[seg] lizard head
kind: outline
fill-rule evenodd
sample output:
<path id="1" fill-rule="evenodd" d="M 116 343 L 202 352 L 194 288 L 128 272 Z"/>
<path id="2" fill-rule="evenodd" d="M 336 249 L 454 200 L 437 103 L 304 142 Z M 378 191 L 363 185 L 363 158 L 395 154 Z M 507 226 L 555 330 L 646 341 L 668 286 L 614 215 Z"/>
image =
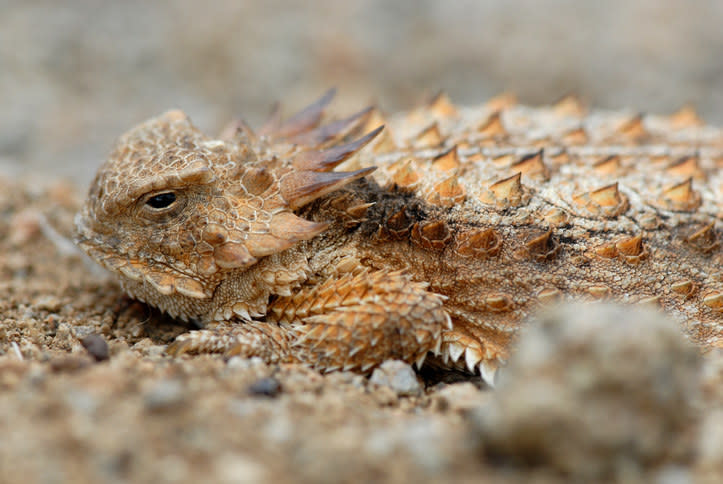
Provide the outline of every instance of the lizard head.
<path id="1" fill-rule="evenodd" d="M 181 111 L 171 111 L 136 127 L 121 137 L 108 159 L 100 168 L 90 188 L 87 200 L 76 218 L 76 243 L 96 261 L 119 276 L 124 289 L 131 295 L 182 319 L 199 316 L 218 285 L 229 273 L 246 271 L 267 256 L 281 252 L 324 231 L 328 224 L 303 219 L 294 214 L 294 210 L 369 173 L 372 168 L 349 172 L 331 172 L 338 159 L 348 157 L 377 133 L 373 133 L 356 142 L 323 151 L 304 150 L 295 145 L 288 159 L 269 154 L 269 136 L 263 138 L 264 146 L 255 148 L 247 138 L 244 142 L 210 139 L 201 133 Z"/>

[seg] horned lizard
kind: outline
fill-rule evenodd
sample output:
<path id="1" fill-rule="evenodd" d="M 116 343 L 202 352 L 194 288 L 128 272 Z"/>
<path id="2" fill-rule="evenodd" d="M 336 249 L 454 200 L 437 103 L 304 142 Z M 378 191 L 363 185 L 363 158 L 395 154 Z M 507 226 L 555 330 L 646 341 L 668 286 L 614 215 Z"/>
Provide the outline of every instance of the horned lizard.
<path id="1" fill-rule="evenodd" d="M 239 120 L 229 125 L 217 139 L 202 134 L 182 111 L 170 111 L 138 126 L 122 136 L 90 187 L 88 199 L 76 219 L 76 241 L 91 257 L 118 276 L 125 292 L 182 320 L 192 320 L 206 327 L 180 336 L 167 349 L 172 354 L 213 352 L 262 358 L 270 362 L 301 362 L 326 371 L 341 369 L 365 372 L 392 357 L 421 366 L 429 354 L 437 365 L 479 373 L 491 384 L 525 318 L 543 306 L 564 299 L 601 300 L 658 305 L 679 321 L 687 335 L 704 347 L 720 347 L 723 334 L 723 255 L 720 244 L 723 209 L 723 131 L 704 124 L 692 109 L 685 108 L 669 117 L 588 110 L 572 96 L 539 109 L 518 105 L 511 96 L 499 96 L 478 107 L 456 107 L 442 94 L 420 108 L 386 120 L 377 108 L 322 125 L 323 112 L 333 96 L 332 90 L 315 103 L 284 121 L 277 112 L 256 132 Z"/>

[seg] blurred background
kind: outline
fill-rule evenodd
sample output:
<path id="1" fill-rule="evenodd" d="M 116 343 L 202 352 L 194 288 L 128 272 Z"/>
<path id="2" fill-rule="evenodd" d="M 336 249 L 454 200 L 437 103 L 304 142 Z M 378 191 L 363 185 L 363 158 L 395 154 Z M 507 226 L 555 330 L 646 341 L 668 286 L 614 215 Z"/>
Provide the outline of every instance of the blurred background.
<path id="1" fill-rule="evenodd" d="M 232 115 L 240 115 L 255 125 L 262 121 L 274 100 L 281 100 L 287 112 L 315 99 L 329 86 L 339 87 L 336 107 L 353 110 L 375 101 L 388 111 L 410 108 L 443 88 L 457 103 L 476 104 L 502 91 L 513 91 L 524 104 L 548 104 L 568 93 L 576 93 L 594 107 L 668 113 L 690 102 L 709 123 L 723 124 L 723 2 L 719 0 L 486 0 L 254 1 L 223 0 L 111 1 L 0 0 L 0 172 L 48 177 L 66 176 L 83 185 L 89 181 L 117 136 L 138 122 L 175 106 L 184 109 L 201 128 L 214 134 Z"/>

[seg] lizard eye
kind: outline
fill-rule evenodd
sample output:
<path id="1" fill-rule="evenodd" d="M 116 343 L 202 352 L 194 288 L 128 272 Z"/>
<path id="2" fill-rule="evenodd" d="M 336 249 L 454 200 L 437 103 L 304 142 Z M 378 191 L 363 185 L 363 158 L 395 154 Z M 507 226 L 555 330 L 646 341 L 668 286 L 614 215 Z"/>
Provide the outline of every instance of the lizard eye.
<path id="1" fill-rule="evenodd" d="M 181 190 L 171 190 L 152 193 L 148 193 L 138 201 L 139 215 L 153 222 L 166 222 L 178 216 L 184 209 L 188 202 L 189 198 L 185 192 Z"/>
<path id="2" fill-rule="evenodd" d="M 167 208 L 173 204 L 176 200 L 176 195 L 172 192 L 165 192 L 152 196 L 144 203 L 154 209 L 163 209 Z"/>

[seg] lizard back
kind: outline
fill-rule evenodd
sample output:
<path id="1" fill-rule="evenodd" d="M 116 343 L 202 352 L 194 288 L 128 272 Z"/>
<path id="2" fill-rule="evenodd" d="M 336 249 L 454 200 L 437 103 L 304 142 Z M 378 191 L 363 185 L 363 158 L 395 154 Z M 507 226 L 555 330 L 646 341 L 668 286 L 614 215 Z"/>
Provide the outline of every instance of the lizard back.
<path id="1" fill-rule="evenodd" d="M 719 129 L 704 125 L 689 108 L 670 116 L 645 116 L 634 113 L 587 111 L 572 97 L 551 106 L 530 109 L 499 98 L 479 107 L 457 108 L 441 95 L 423 108 L 388 119 L 371 118 L 366 127 L 387 124 L 383 136 L 351 163 L 350 167 L 377 166 L 378 170 L 367 178 L 303 210 L 305 216 L 320 220 L 336 217 L 341 239 L 340 248 L 374 269 L 406 270 L 415 280 L 428 282 L 430 290 L 448 297 L 445 304 L 457 332 L 483 344 L 487 356 L 506 356 L 508 345 L 523 319 L 545 304 L 568 299 L 604 300 L 655 305 L 676 318 L 693 340 L 707 347 L 720 346 L 723 332 L 723 258 L 720 245 L 723 208 L 723 135 Z M 372 202 L 356 226 L 343 211 Z M 315 246 L 330 244 L 329 236 L 311 242 Z"/>

